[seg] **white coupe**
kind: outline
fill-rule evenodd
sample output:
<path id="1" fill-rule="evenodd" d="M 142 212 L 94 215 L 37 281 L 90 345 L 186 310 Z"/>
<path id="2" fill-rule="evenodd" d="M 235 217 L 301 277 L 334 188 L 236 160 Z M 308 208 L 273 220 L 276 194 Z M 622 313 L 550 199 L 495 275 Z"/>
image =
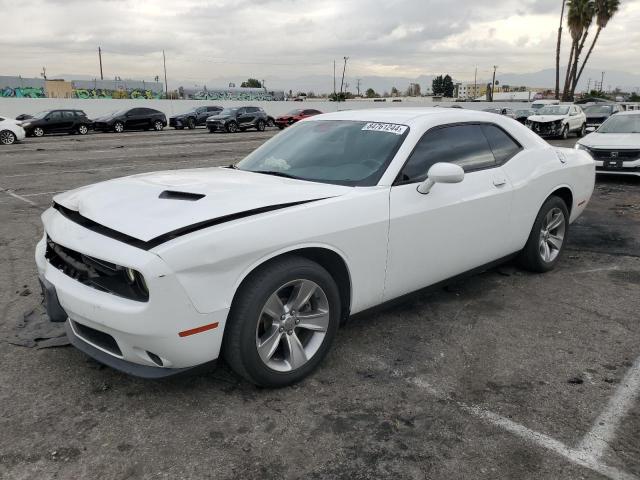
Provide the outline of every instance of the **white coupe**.
<path id="1" fill-rule="evenodd" d="M 20 125 L 18 121 L 0 116 L 0 144 L 5 145 L 9 145 L 13 144 L 17 141 L 25 140 L 24 139 L 26 135 L 24 129 Z"/>
<path id="2" fill-rule="evenodd" d="M 586 151 L 593 157 L 596 163 L 596 172 L 606 174 L 640 176 L 640 111 L 630 111 L 612 115 L 594 132 L 577 142 L 575 148 Z"/>
<path id="3" fill-rule="evenodd" d="M 55 321 L 64 321 L 71 344 L 109 366 L 143 377 L 166 376 L 223 356 L 237 373 L 260 386 L 282 386 L 300 380 L 316 368 L 327 353 L 342 321 L 354 314 L 459 275 L 517 256 L 524 267 L 542 273 L 558 263 L 571 223 L 583 212 L 595 185 L 594 161 L 585 151 L 554 148 L 514 120 L 488 113 L 448 109 L 405 109 L 397 108 L 338 112 L 311 117 L 276 135 L 235 166 L 152 173 L 112 180 L 60 194 L 42 217 L 45 232 L 35 254 L 49 316 Z"/>

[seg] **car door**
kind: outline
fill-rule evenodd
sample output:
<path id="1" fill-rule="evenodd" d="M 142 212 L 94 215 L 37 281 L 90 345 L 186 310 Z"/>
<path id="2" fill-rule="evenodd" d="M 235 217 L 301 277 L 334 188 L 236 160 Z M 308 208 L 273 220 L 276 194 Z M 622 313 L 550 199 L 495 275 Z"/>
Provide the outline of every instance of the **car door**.
<path id="1" fill-rule="evenodd" d="M 59 131 L 64 132 L 69 132 L 73 131 L 75 127 L 76 117 L 74 112 L 65 110 L 61 112 L 62 116 L 61 121 L 59 125 Z"/>
<path id="2" fill-rule="evenodd" d="M 56 111 L 58 110 L 50 112 L 45 119 L 43 126 L 43 130 L 47 133 L 55 133 L 60 132 L 60 127 L 63 122 L 62 111 Z"/>
<path id="3" fill-rule="evenodd" d="M 491 124 L 474 123 L 442 126 L 428 130 L 417 144 L 390 191 L 390 225 L 388 263 L 385 291 L 385 301 L 452 277 L 491 262 L 507 255 L 512 188 L 501 166 L 507 157 L 498 141 L 489 142 L 487 135 L 492 133 L 491 128 L 498 128 L 504 137 L 504 131 Z M 427 170 L 436 162 L 451 162 L 464 167 L 465 176 L 462 182 L 455 184 L 435 184 L 428 194 L 420 194 L 416 188 L 426 177 Z M 511 139 L 517 151 L 522 148 Z"/>
<path id="4" fill-rule="evenodd" d="M 569 121 L 571 130 L 578 130 L 581 128 L 583 121 L 582 117 L 580 114 L 580 109 L 575 106 L 570 106 L 570 112 Z"/>
<path id="5" fill-rule="evenodd" d="M 125 125 L 127 129 L 134 129 L 138 127 L 140 113 L 138 112 L 142 109 L 134 108 L 125 113 L 124 117 Z"/>

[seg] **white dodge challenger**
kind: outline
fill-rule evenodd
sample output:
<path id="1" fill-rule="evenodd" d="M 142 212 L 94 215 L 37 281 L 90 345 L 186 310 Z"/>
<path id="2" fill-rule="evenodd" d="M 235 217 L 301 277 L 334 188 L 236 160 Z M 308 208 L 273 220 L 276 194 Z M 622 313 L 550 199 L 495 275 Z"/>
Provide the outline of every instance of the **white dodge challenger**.
<path id="1" fill-rule="evenodd" d="M 290 384 L 308 375 L 325 357 L 342 321 L 354 314 L 451 278 L 517 256 L 524 267 L 541 273 L 554 267 L 566 242 L 569 226 L 583 211 L 594 189 L 595 161 L 585 151 L 554 148 L 517 121 L 487 113 L 450 109 L 404 109 L 397 108 L 339 112 L 311 117 L 280 133 L 234 166 L 152 173 L 111 180 L 57 195 L 42 216 L 45 232 L 35 256 L 50 319 L 65 322 L 70 343 L 101 362 L 128 373 L 149 378 L 165 376 L 223 357 L 237 373 L 255 384 L 274 387 Z"/>

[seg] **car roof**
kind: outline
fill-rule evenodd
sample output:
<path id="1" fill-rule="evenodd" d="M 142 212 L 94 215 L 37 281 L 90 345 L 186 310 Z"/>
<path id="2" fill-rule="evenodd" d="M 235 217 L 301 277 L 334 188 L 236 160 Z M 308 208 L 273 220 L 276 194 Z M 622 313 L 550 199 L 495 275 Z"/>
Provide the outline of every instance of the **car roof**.
<path id="1" fill-rule="evenodd" d="M 417 125 L 429 120 L 440 121 L 444 123 L 475 121 L 485 121 L 494 123 L 496 115 L 492 113 L 473 110 L 438 107 L 400 107 L 396 108 L 377 108 L 361 110 L 352 110 L 321 114 L 305 120 L 306 121 L 339 120 L 364 121 L 370 122 L 391 123 L 402 124 L 410 126 Z"/>

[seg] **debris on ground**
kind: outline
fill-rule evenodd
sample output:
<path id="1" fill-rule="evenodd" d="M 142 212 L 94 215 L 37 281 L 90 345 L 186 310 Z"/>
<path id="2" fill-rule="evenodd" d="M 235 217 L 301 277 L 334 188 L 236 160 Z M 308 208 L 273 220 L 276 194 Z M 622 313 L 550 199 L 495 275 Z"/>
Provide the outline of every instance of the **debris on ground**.
<path id="1" fill-rule="evenodd" d="M 64 323 L 59 323 L 51 322 L 42 304 L 38 306 L 22 314 L 22 318 L 17 321 L 13 330 L 13 334 L 9 334 L 4 340 L 10 344 L 23 347 L 41 349 L 68 346 L 69 344 L 64 328 Z"/>

